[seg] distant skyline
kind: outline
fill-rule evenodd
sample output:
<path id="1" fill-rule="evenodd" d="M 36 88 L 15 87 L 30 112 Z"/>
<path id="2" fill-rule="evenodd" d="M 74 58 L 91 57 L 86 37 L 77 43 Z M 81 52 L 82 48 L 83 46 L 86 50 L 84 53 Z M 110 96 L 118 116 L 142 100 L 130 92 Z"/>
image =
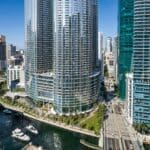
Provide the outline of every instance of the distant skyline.
<path id="1" fill-rule="evenodd" d="M 20 48 L 24 48 L 24 0 L 1 0 L 0 7 L 0 19 L 1 17 L 0 26 L 0 34 L 2 34 L 6 36 L 7 43 L 10 43 L 15 45 Z M 117 1 L 119 0 L 99 0 L 99 31 L 103 32 L 104 36 L 116 36 L 117 34 Z"/>

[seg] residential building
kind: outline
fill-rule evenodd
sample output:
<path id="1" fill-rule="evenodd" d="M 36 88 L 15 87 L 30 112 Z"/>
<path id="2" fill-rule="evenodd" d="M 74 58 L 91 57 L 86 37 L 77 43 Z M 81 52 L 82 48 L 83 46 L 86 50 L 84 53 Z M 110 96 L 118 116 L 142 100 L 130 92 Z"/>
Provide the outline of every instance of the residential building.
<path id="1" fill-rule="evenodd" d="M 133 54 L 133 81 L 134 85 L 133 100 L 134 98 L 133 105 L 133 122 L 140 123 L 145 123 L 149 125 L 150 125 L 150 1 L 148 0 L 134 0 L 134 31 Z"/>
<path id="2" fill-rule="evenodd" d="M 103 33 L 102 32 L 98 32 L 98 59 L 100 67 L 101 72 L 101 76 L 104 77 L 104 66 L 103 68 L 104 64 L 103 56 L 104 52 L 103 41 Z"/>
<path id="3" fill-rule="evenodd" d="M 25 72 L 24 68 L 24 64 L 20 65 L 9 65 L 7 69 L 7 88 L 11 90 L 15 89 L 17 86 L 21 88 L 25 88 L 25 79 L 24 72 L 25 74 L 24 70 Z"/>
<path id="4" fill-rule="evenodd" d="M 105 65 L 107 66 L 108 72 L 108 77 L 111 78 L 115 79 L 115 61 L 113 52 L 106 52 L 105 55 Z"/>
<path id="5" fill-rule="evenodd" d="M 107 88 L 107 91 L 113 91 L 114 90 L 115 78 L 115 60 L 114 53 L 111 51 L 106 51 L 104 54 L 104 66 L 106 70 L 107 67 L 107 71 L 105 70 L 107 72 L 107 75 L 105 75 L 105 81 L 106 79 L 105 83 Z"/>
<path id="6" fill-rule="evenodd" d="M 132 63 L 133 44 L 133 4 L 134 0 L 119 0 L 119 12 L 118 29 L 118 47 L 119 51 L 118 55 L 118 74 L 119 92 L 119 97 L 123 100 L 125 100 L 126 96 L 126 81 L 125 77 L 126 73 L 127 73 L 131 71 Z"/>
<path id="7" fill-rule="evenodd" d="M 1 35 L 0 36 L 0 71 L 4 71 L 6 68 L 6 41 L 5 36 Z"/>
<path id="8" fill-rule="evenodd" d="M 9 58 L 10 60 L 10 57 L 15 55 L 16 53 L 16 46 L 12 45 L 13 44 L 8 44 L 6 47 L 6 53 L 7 63 Z"/>
<path id="9" fill-rule="evenodd" d="M 112 40 L 112 51 L 114 58 L 114 79 L 116 84 L 118 84 L 118 37 L 114 37 Z"/>
<path id="10" fill-rule="evenodd" d="M 112 52 L 112 38 L 111 37 L 107 37 L 106 40 L 106 46 L 105 51 L 108 52 Z"/>
<path id="11" fill-rule="evenodd" d="M 98 33 L 97 29 L 98 25 L 97 16 L 97 0 L 88 0 L 82 1 L 74 0 L 70 1 L 58 0 L 44 0 L 46 1 L 41 0 L 37 1 L 33 0 L 25 0 L 25 42 L 26 48 L 25 52 L 26 58 L 26 71 L 25 75 L 26 81 L 26 91 L 29 97 L 35 100 L 40 100 L 53 103 L 54 111 L 58 114 L 65 114 L 69 115 L 77 113 L 81 113 L 92 110 L 93 106 L 97 99 L 99 94 L 99 81 L 100 71 L 98 63 Z"/>
<path id="12" fill-rule="evenodd" d="M 55 73 L 54 80 L 54 106 L 57 113 L 64 113 L 64 114 L 68 113 L 70 114 L 84 112 L 91 110 L 98 97 L 99 83 L 99 78 L 100 72 L 98 67 L 97 69 L 98 53 L 98 32 L 97 27 L 98 29 L 97 10 L 97 0 L 92 0 L 78 1 L 74 0 L 72 1 L 54 0 L 54 7 L 56 8 L 54 12 L 56 20 L 56 24 L 54 28 L 55 34 L 55 39 L 54 62 L 54 75 Z"/>
<path id="13" fill-rule="evenodd" d="M 15 89 L 17 87 L 25 88 L 25 70 L 24 55 L 13 54 L 15 55 L 13 56 L 9 56 L 9 58 L 7 62 L 7 88 L 11 90 Z"/>
<path id="14" fill-rule="evenodd" d="M 133 124 L 133 73 L 127 73 L 126 76 L 126 91 L 127 105 L 127 116 L 130 123 Z"/>
<path id="15" fill-rule="evenodd" d="M 98 32 L 98 59 L 100 63 L 102 60 L 103 46 L 103 34 L 100 32 Z"/>
<path id="16" fill-rule="evenodd" d="M 117 65 L 116 59 L 117 55 L 116 57 L 117 53 L 117 38 L 107 37 L 106 40 L 106 48 L 104 53 L 103 55 L 104 63 L 103 67 L 104 65 L 105 79 L 105 84 L 107 88 L 107 91 L 114 91 L 114 85 L 116 82 L 116 63 Z"/>
<path id="17" fill-rule="evenodd" d="M 54 100 L 53 95 L 54 95 L 53 86 L 53 64 L 54 66 L 53 59 L 53 23 L 54 25 L 53 18 L 53 0 L 25 0 L 25 87 L 27 95 L 34 100 L 38 100 L 46 102 L 51 102 Z"/>
<path id="18" fill-rule="evenodd" d="M 13 56 L 10 56 L 10 57 L 7 62 L 8 67 L 10 65 L 21 65 L 24 60 L 24 55 L 17 55 Z"/>

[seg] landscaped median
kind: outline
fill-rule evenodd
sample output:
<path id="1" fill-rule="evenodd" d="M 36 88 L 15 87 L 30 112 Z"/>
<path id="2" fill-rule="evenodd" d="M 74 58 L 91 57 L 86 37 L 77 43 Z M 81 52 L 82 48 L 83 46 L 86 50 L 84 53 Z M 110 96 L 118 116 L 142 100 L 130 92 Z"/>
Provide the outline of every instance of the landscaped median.
<path id="1" fill-rule="evenodd" d="M 98 107 L 97 111 L 94 112 L 92 116 L 88 118 L 84 121 L 81 123 L 81 127 L 83 128 L 87 128 L 86 129 L 94 131 L 95 134 L 98 135 L 100 131 L 100 130 L 102 127 L 103 122 L 104 120 L 105 106 L 101 104 L 98 106 Z"/>
<path id="2" fill-rule="evenodd" d="M 58 125 L 63 128 L 71 130 L 71 129 L 76 132 L 83 133 L 87 133 L 88 135 L 97 136 L 95 137 L 99 136 L 100 130 L 102 127 L 104 116 L 105 111 L 105 107 L 103 104 L 99 104 L 95 109 L 96 110 L 90 113 L 72 116 L 63 116 L 53 115 L 48 112 L 42 110 L 42 106 L 41 108 L 37 108 L 33 106 L 26 104 L 28 103 L 24 103 L 14 100 L 9 99 L 11 98 L 1 98 L 0 101 L 0 103 L 6 107 L 11 108 L 9 109 L 13 108 L 13 110 L 19 111 L 29 115 L 27 116 L 40 121 L 44 121 L 47 123 L 54 125 Z"/>

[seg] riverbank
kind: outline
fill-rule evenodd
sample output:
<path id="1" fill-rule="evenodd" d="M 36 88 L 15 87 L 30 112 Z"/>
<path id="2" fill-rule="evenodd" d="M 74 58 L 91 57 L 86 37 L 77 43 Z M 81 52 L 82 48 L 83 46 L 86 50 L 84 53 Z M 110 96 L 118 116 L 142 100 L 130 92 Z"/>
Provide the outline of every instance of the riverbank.
<path id="1" fill-rule="evenodd" d="M 48 124 L 52 126 L 54 126 L 58 128 L 62 128 L 62 129 L 77 133 L 85 135 L 94 137 L 98 138 L 100 137 L 93 132 L 85 129 L 84 129 L 74 126 L 63 124 L 65 123 L 59 123 L 61 122 L 47 120 L 46 118 L 42 117 L 40 117 L 34 116 L 26 112 L 25 112 L 22 110 L 13 106 L 11 106 L 2 102 L 0 102 L 4 107 L 13 111 L 16 111 L 23 114 L 24 116 L 38 121 Z"/>
<path id="2" fill-rule="evenodd" d="M 98 144 L 98 138 L 93 137 L 80 134 L 52 126 L 48 124 L 26 117 L 17 112 L 13 111 L 12 114 L 7 114 L 3 112 L 4 108 L 2 107 L 1 106 L 0 115 L 0 150 L 3 146 L 5 150 L 12 150 L 12 149 L 16 150 L 20 150 L 24 148 L 30 141 L 33 145 L 37 147 L 41 147 L 45 150 L 86 150 L 89 149 L 80 143 L 80 139 L 82 139 L 96 145 Z M 19 140 L 12 137 L 11 138 L 12 131 L 13 131 L 18 128 L 21 130 L 30 137 L 31 140 L 28 142 L 24 142 Z M 34 134 L 27 130 L 26 129 L 27 125 L 28 126 L 32 125 L 38 130 L 38 134 Z"/>

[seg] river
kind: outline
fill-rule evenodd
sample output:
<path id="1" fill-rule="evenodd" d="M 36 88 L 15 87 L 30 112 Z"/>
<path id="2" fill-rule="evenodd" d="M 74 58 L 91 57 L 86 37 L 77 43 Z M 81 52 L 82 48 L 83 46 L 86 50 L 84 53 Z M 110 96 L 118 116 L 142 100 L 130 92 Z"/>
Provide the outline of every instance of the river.
<path id="1" fill-rule="evenodd" d="M 33 145 L 40 146 L 45 150 L 90 150 L 87 148 L 83 147 L 80 143 L 80 139 L 85 139 L 89 142 L 96 144 L 98 143 L 98 139 L 96 138 L 91 137 L 72 132 L 68 131 L 45 124 L 38 121 L 32 120 L 23 116 L 19 115 L 15 115 L 18 113 L 13 112 L 13 114 L 9 115 L 6 114 L 1 111 L 0 112 L 0 143 L 4 146 L 4 150 L 21 150 L 24 146 L 28 144 L 29 142 L 23 142 L 19 140 L 15 139 L 11 137 L 11 134 L 14 129 L 19 128 L 25 131 L 25 127 L 30 124 L 31 124 L 37 129 L 38 129 L 39 134 L 37 135 L 35 135 L 31 133 L 26 131 L 26 134 L 30 136 L 31 140 L 32 141 L 29 141 L 33 143 Z"/>

